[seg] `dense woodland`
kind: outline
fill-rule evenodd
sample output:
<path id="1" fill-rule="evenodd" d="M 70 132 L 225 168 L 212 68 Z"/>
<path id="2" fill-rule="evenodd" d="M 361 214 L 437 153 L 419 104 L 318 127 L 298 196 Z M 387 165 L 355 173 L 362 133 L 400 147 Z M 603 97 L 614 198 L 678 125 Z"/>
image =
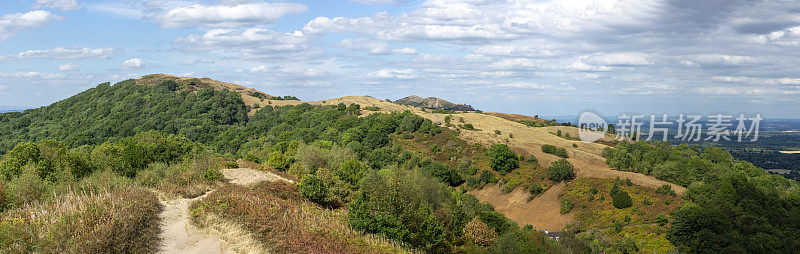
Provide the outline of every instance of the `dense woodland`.
<path id="1" fill-rule="evenodd" d="M 690 147 L 686 145 L 671 146 L 667 143 L 633 142 L 635 143 L 620 143 L 614 148 L 606 149 L 607 163 L 612 167 L 651 175 L 663 180 L 686 186 L 690 189 L 684 197 L 690 202 L 675 212 L 667 237 L 670 242 L 686 251 L 702 253 L 786 253 L 795 252 L 800 246 L 800 185 L 795 181 L 771 174 L 747 162 L 734 160 L 730 154 L 722 149 L 714 147 Z"/>

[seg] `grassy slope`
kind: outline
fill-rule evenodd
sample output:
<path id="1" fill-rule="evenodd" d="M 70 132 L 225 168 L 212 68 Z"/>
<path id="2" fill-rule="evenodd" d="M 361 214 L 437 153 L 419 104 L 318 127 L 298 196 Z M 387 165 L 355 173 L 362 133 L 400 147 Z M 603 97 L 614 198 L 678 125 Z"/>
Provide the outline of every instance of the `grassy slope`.
<path id="1" fill-rule="evenodd" d="M 578 128 L 562 126 L 542 127 L 535 128 L 496 116 L 478 113 L 452 114 L 452 124 L 460 124 L 459 118 L 463 118 L 465 123 L 472 123 L 477 130 L 459 130 L 458 138 L 471 145 L 478 144 L 486 146 L 503 142 L 516 152 L 525 155 L 531 154 L 537 157 L 541 169 L 548 167 L 550 163 L 561 158 L 550 154 L 546 154 L 541 151 L 541 145 L 549 144 L 565 148 L 569 155 L 568 160 L 575 165 L 577 178 L 611 178 L 630 179 L 635 185 L 655 189 L 667 183 L 680 195 L 686 191 L 685 187 L 659 180 L 654 177 L 632 172 L 614 170 L 608 167 L 602 155 L 603 150 L 607 145 L 596 143 L 587 143 L 565 139 L 552 134 L 559 130 L 573 137 L 578 137 Z M 518 189 L 507 195 L 501 191 L 495 191 L 491 188 L 472 192 L 483 202 L 491 203 L 507 216 L 518 221 L 521 225 L 530 224 L 536 228 L 546 229 L 555 231 L 572 222 L 573 214 L 561 215 L 553 209 L 560 207 L 560 198 L 564 193 L 559 189 L 549 190 L 528 203 L 524 190 Z M 307 103 L 315 105 L 330 105 L 355 103 L 365 107 L 379 107 L 380 111 L 361 111 L 367 114 L 378 112 L 399 112 L 407 110 L 438 123 L 445 123 L 444 119 L 447 114 L 437 114 L 421 108 L 393 103 L 369 97 L 357 96 L 343 97 Z M 270 105 L 295 105 L 305 102 L 299 101 L 271 101 Z M 424 151 L 430 149 L 420 146 L 416 151 Z M 501 135 L 495 134 L 495 130 L 499 130 Z M 508 133 L 513 134 L 513 138 L 509 138 Z M 534 219 L 535 215 L 545 215 Z M 524 195 L 525 203 L 521 202 Z"/>

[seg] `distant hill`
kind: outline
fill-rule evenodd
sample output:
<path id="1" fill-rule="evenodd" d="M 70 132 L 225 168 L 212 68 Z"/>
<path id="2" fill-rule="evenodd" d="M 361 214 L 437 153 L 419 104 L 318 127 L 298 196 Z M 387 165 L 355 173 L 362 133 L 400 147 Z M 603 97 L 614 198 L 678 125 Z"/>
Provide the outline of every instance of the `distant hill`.
<path id="1" fill-rule="evenodd" d="M 455 111 L 477 111 L 472 106 L 464 104 L 456 104 L 445 100 L 440 98 L 432 97 L 424 98 L 415 95 L 411 95 L 400 99 L 394 102 L 398 104 L 414 106 L 432 109 L 457 110 Z"/>

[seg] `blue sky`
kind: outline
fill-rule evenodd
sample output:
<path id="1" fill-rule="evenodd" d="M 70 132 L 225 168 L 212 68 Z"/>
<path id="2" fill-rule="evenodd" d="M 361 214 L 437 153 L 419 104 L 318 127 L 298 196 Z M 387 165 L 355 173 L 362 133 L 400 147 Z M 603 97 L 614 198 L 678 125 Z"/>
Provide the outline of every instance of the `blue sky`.
<path id="1" fill-rule="evenodd" d="M 206 77 L 252 87 L 273 95 L 294 95 L 308 101 L 351 95 L 367 95 L 394 100 L 412 94 L 438 97 L 490 111 L 546 115 L 575 115 L 588 109 L 608 116 L 620 113 L 748 113 L 760 113 L 766 117 L 800 118 L 800 5 L 796 1 L 680 0 L 615 0 L 537 1 L 443 0 L 262 1 L 234 0 L 206 1 L 167 1 L 12 0 L 0 2 L 0 105 L 34 107 L 46 105 L 107 81 L 114 82 L 153 73 Z"/>

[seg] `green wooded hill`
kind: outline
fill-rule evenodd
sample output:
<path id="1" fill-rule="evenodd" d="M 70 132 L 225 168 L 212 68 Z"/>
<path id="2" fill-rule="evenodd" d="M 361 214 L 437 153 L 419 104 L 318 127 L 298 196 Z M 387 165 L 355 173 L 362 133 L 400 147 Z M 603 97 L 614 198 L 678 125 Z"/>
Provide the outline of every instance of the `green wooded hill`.
<path id="1" fill-rule="evenodd" d="M 72 147 L 101 144 L 106 141 L 132 136 L 137 133 L 149 130 L 156 130 L 167 133 L 183 135 L 193 140 L 205 143 L 212 142 L 219 133 L 236 126 L 241 126 L 247 123 L 247 109 L 238 93 L 230 91 L 217 91 L 205 88 L 194 93 L 188 89 L 178 90 L 174 82 L 165 82 L 161 85 L 151 86 L 138 85 L 132 80 L 126 80 L 112 86 L 108 83 L 104 83 L 69 98 L 44 107 L 17 112 L 0 114 L 0 154 L 3 154 L 20 142 L 29 141 L 35 142 L 50 139 L 58 140 Z"/>

